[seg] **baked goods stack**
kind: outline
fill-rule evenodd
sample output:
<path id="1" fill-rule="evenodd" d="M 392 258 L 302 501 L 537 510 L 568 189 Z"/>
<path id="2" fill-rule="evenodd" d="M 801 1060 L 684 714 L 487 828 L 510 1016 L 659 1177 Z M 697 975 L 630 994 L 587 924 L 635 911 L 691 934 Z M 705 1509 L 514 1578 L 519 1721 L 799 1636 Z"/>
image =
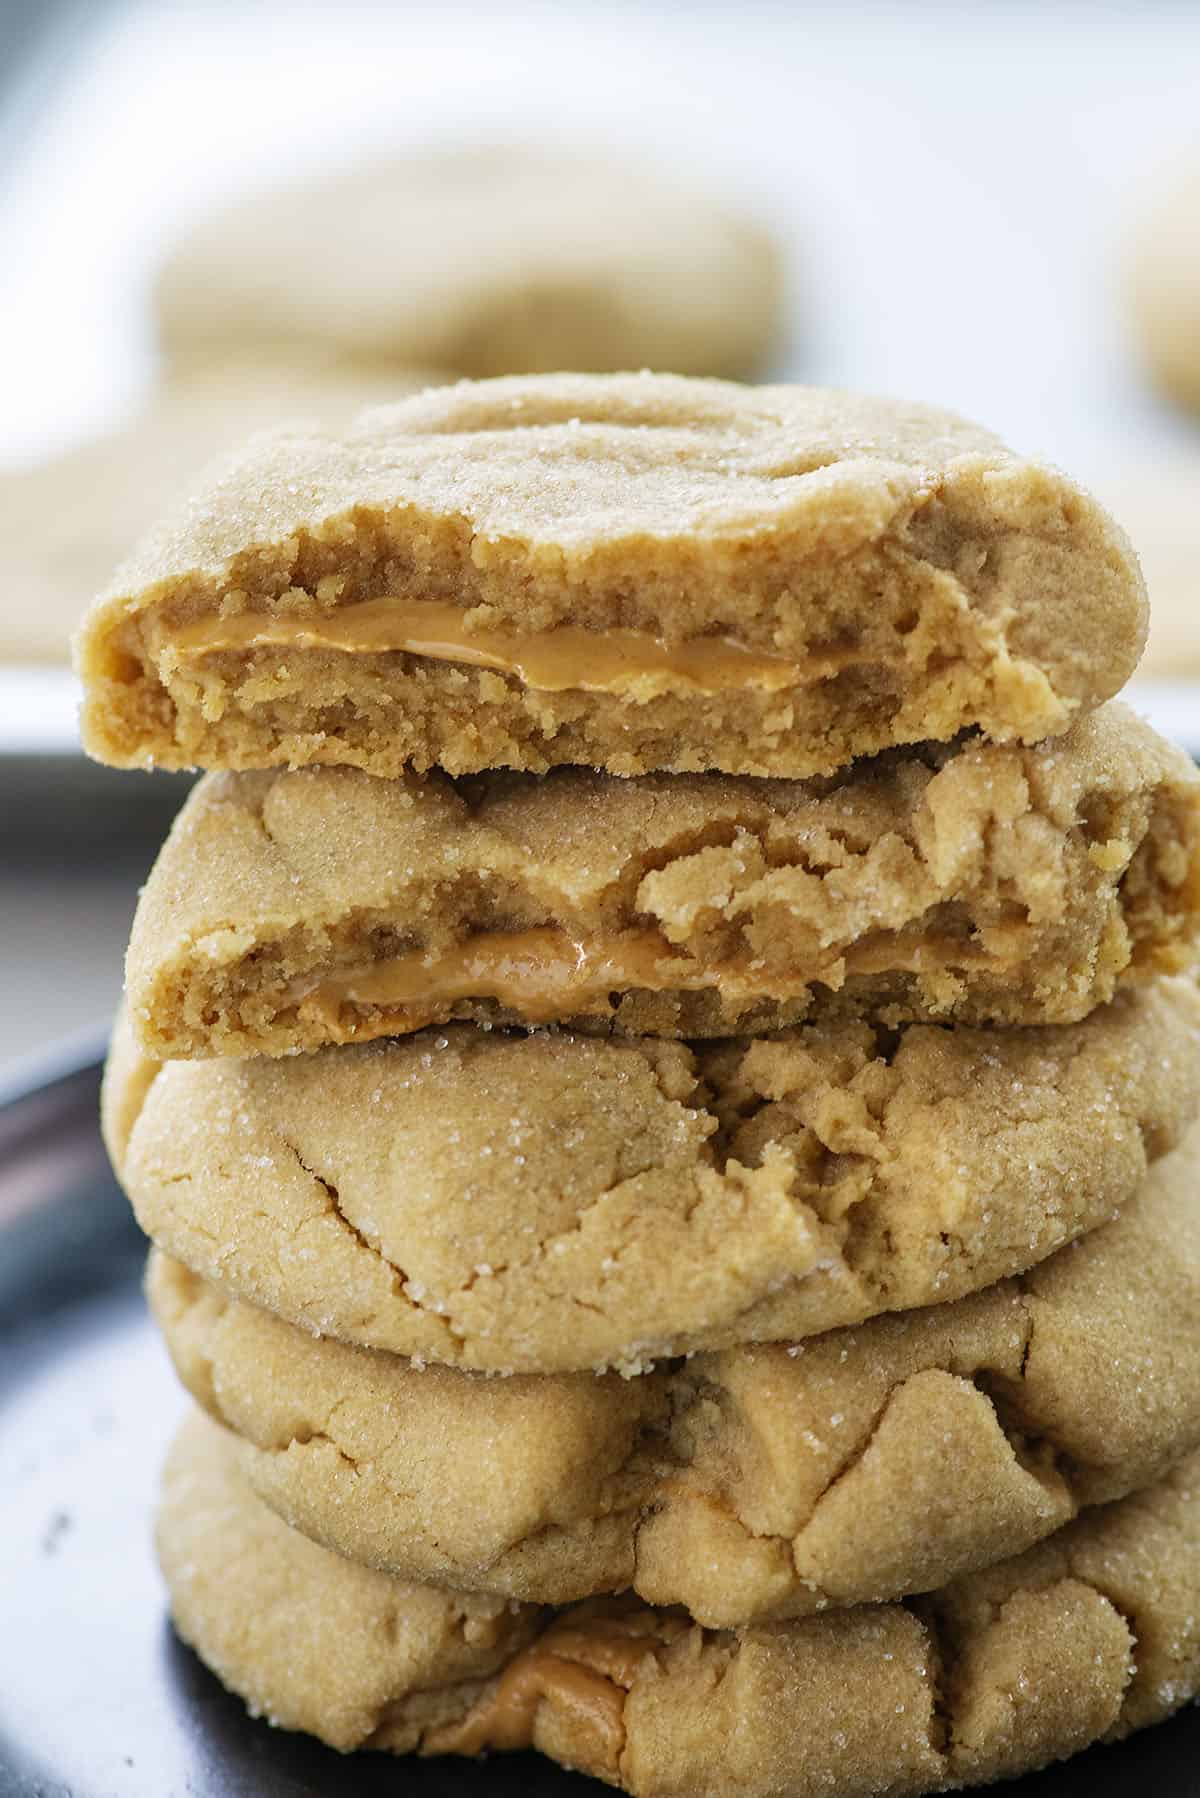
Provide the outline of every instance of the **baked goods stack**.
<path id="1" fill-rule="evenodd" d="M 649 376 L 513 378 L 439 389 L 363 418 L 337 437 L 291 432 L 255 441 L 149 543 L 95 606 L 80 641 L 87 747 L 117 765 L 205 766 L 141 897 L 105 1092 L 106 1136 L 152 1250 L 149 1298 L 196 1412 L 170 1456 L 157 1536 L 177 1629 L 253 1710 L 340 1747 L 465 1754 L 528 1745 L 637 1794 L 912 1794 L 1013 1774 L 1161 1719 L 1200 1688 L 1200 1134 L 1200 1000 L 1188 977 L 1200 887 L 1200 784 L 1189 762 L 1116 703 L 1146 632 L 1142 578 L 1122 534 L 1083 491 L 952 416 L 846 395 Z"/>

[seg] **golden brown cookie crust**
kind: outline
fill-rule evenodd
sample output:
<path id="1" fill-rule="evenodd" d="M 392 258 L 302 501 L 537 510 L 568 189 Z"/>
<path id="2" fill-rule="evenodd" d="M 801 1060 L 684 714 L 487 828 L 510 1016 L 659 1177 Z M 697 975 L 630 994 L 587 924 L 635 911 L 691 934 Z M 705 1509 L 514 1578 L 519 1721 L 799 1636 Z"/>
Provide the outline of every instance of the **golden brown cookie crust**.
<path id="1" fill-rule="evenodd" d="M 1018 1278 L 947 1305 L 885 1318 L 800 1343 L 699 1355 L 632 1380 L 576 1375 L 495 1378 L 428 1366 L 318 1338 L 227 1296 L 159 1253 L 151 1255 L 147 1292 L 177 1369 L 194 1397 L 238 1436 L 237 1463 L 254 1490 L 288 1522 L 334 1550 L 399 1576 L 555 1605 L 630 1587 L 655 1605 L 683 1605 L 706 1626 L 731 1627 L 922 1591 L 1022 1551 L 1088 1506 L 1152 1484 L 1200 1443 L 1200 1133 L 1158 1164 L 1123 1215 Z"/>
<path id="2" fill-rule="evenodd" d="M 362 1745 L 379 1730 L 398 1748 L 417 1747 L 422 1729 L 461 1717 L 463 1687 L 476 1691 L 537 1633 L 537 1609 L 395 1582 L 381 1584 L 378 1575 L 316 1548 L 280 1526 L 264 1506 L 247 1504 L 245 1491 L 237 1480 L 225 1432 L 195 1415 L 180 1430 L 167 1461 L 157 1543 L 180 1633 L 204 1641 L 206 1658 L 218 1676 L 237 1689 L 257 1714 L 293 1727 L 289 1705 L 302 1703 L 304 1688 L 319 1685 L 325 1739 L 343 1749 Z M 323 1666 L 332 1632 L 341 1637 L 341 1649 Z M 238 1593 L 253 1594 L 252 1610 L 240 1605 Z"/>
<path id="3" fill-rule="evenodd" d="M 177 1629 L 229 1686 L 280 1726 L 310 1731 L 336 1746 L 447 1753 L 530 1746 L 642 1798 L 736 1790 L 747 1798 L 853 1798 L 913 1795 L 1020 1773 L 1159 1721 L 1187 1702 L 1200 1686 L 1200 1460 L 1194 1457 L 1155 1488 L 1084 1515 L 1032 1550 L 909 1604 L 869 1606 L 735 1632 L 703 1630 L 678 1616 L 618 1598 L 555 1614 L 521 1610 L 508 1628 L 540 1631 L 533 1644 L 512 1648 L 503 1674 L 492 1675 L 499 1644 L 441 1650 L 442 1618 L 458 1600 L 355 1566 L 290 1530 L 242 1485 L 216 1426 L 192 1420 L 171 1451 L 157 1540 Z M 382 1617 L 406 1642 L 405 1658 L 379 1653 Z"/>
<path id="4" fill-rule="evenodd" d="M 896 752 L 825 782 L 771 783 L 720 776 L 648 776 L 629 782 L 582 769 L 450 779 L 437 773 L 385 782 L 345 769 L 208 777 L 191 793 L 138 904 L 127 964 L 127 999 L 141 1044 L 155 1057 L 276 1055 L 466 1019 L 690 1037 L 762 1033 L 831 1013 L 1013 1024 L 1074 1021 L 1113 995 L 1118 979 L 1178 968 L 1191 959 L 1200 891 L 1200 778 L 1187 758 L 1119 705 L 1081 719 L 1064 739 L 1033 749 L 970 742 L 953 751 Z"/>
<path id="5" fill-rule="evenodd" d="M 1197 1109 L 1199 994 L 1183 979 L 1138 986 L 1078 1024 L 1000 1033 L 914 1025 L 895 1033 L 861 1024 L 805 1026 L 782 1038 L 693 1045 L 638 1039 L 490 1033 L 466 1026 L 280 1060 L 171 1062 L 153 1079 L 131 1132 L 119 1170 L 146 1233 L 196 1272 L 300 1325 L 369 1346 L 485 1371 L 550 1372 L 640 1366 L 688 1350 L 803 1337 L 885 1311 L 950 1300 L 1031 1266 L 1111 1215 L 1138 1190 L 1149 1162 L 1175 1145 Z M 123 1116 L 122 1086 L 109 1082 L 110 1116 Z"/>
<path id="6" fill-rule="evenodd" d="M 658 368 L 699 375 L 745 375 L 759 372 L 779 344 L 783 295 L 781 254 L 764 229 L 724 207 L 708 189 L 674 181 L 661 172 L 567 150 L 495 145 L 427 153 L 352 168 L 242 200 L 191 230 L 164 265 L 155 294 L 160 332 L 172 358 L 185 360 L 250 344 L 290 345 L 294 353 L 438 364 L 474 377 L 562 369 Z"/>
<path id="7" fill-rule="evenodd" d="M 100 1103 L 101 1134 L 114 1170 L 122 1167 L 130 1136 L 152 1085 L 165 1064 L 147 1056 L 140 1046 L 132 1029 L 127 1009 L 122 1002 L 115 1017 L 101 1082 Z"/>
<path id="8" fill-rule="evenodd" d="M 808 777 L 897 744 L 947 739 L 974 725 L 996 740 L 1037 741 L 1114 694 L 1131 672 L 1145 639 L 1146 597 L 1134 554 L 1113 520 L 1062 475 L 1017 457 L 989 434 L 944 412 L 816 389 L 741 386 L 646 375 L 533 377 L 460 385 L 364 415 L 342 435 L 283 433 L 257 439 L 141 547 L 94 607 L 78 639 L 85 747 L 115 765 L 238 769 L 337 762 L 389 777 L 438 764 L 452 773 L 584 763 L 626 776 L 659 769 Z M 433 653 L 329 647 L 320 634 L 352 625 L 364 604 L 395 616 L 453 608 L 464 641 L 508 635 L 538 654 L 562 631 L 581 633 L 567 687 Z M 724 655 L 727 642 L 765 666 L 727 686 L 675 671 L 673 658 Z M 620 634 L 640 672 L 594 691 L 587 683 Z"/>

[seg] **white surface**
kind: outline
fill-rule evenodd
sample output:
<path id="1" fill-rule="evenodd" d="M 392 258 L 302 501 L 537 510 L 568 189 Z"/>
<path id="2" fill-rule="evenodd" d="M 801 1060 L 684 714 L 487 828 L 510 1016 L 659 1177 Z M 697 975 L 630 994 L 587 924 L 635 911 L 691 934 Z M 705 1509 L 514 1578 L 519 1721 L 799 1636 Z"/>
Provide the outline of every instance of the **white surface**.
<path id="1" fill-rule="evenodd" d="M 80 693 L 74 674 L 67 668 L 0 666 L 0 755 L 66 754 L 78 749 L 78 713 Z"/>
<path id="2" fill-rule="evenodd" d="M 1148 721 L 1159 733 L 1179 743 L 1194 757 L 1200 760 L 1200 681 L 1169 682 L 1154 680 L 1133 680 L 1122 693 L 1121 698 Z"/>

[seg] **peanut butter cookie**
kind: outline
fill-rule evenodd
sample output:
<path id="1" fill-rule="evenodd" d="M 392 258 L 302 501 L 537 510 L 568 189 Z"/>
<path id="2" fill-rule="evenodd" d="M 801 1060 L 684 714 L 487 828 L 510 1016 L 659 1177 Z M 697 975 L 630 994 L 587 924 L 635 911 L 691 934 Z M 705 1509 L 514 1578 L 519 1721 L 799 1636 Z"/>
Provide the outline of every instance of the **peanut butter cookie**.
<path id="1" fill-rule="evenodd" d="M 652 1039 L 509 1035 L 466 1026 L 284 1058 L 160 1063 L 130 1129 L 144 1064 L 120 1051 L 106 1093 L 108 1135 L 139 1221 L 154 1240 L 196 1272 L 310 1330 L 483 1372 L 633 1369 L 686 1350 L 800 1338 L 886 1311 L 951 1300 L 1032 1266 L 1121 1207 L 1191 1122 L 1200 1085 L 1200 996 L 1189 981 L 1164 979 L 1131 990 L 1078 1024 L 1006 1032 L 911 1025 L 896 1033 L 859 1023 L 801 1027 L 781 1038 L 689 1045 Z"/>
<path id="2" fill-rule="evenodd" d="M 1020 1024 L 1075 1021 L 1112 995 L 1119 979 L 1180 967 L 1191 956 L 1200 892 L 1200 780 L 1190 761 L 1115 704 L 1080 720 L 1065 737 L 1034 749 L 978 743 L 897 753 L 855 766 L 832 782 L 768 783 L 738 777 L 661 775 L 626 781 L 589 771 L 376 780 L 348 769 L 210 776 L 190 796 L 142 894 L 128 955 L 127 992 L 134 1028 L 156 1057 L 274 1054 L 401 1033 L 453 1019 L 546 1023 L 664 1036 L 754 1034 L 831 1013 Z"/>
<path id="3" fill-rule="evenodd" d="M 750 388 L 650 374 L 509 379 L 440 389 L 364 415 L 343 433 L 284 432 L 254 440 L 140 547 L 92 609 L 78 640 L 85 748 L 114 765 L 236 769 L 345 763 L 385 777 L 438 764 L 451 773 L 583 763 L 626 776 L 660 769 L 806 778 L 900 743 L 948 739 L 975 725 L 995 740 L 1039 741 L 1117 692 L 1134 667 L 1146 633 L 1145 587 L 1127 539 L 1098 505 L 1062 475 L 1016 456 L 986 431 L 932 409 L 800 387 Z"/>
<path id="4" fill-rule="evenodd" d="M 1161 1721 L 1200 1690 L 1200 1456 L 1145 1492 L 1088 1512 L 1028 1552 L 906 1604 L 874 1605 L 735 1631 L 712 1631 L 630 1599 L 603 1600 L 559 1613 L 522 1608 L 498 1614 L 487 1602 L 405 1584 L 347 1561 L 290 1530 L 242 1483 L 218 1427 L 193 1418 L 171 1451 L 157 1538 L 177 1629 L 227 1685 L 278 1727 L 306 1730 L 342 1750 L 474 1754 L 529 1746 L 641 1798 L 697 1798 L 736 1790 L 743 1798 L 901 1798 L 1012 1776 Z"/>
<path id="5" fill-rule="evenodd" d="M 744 375 L 758 373 L 779 347 L 783 294 L 781 256 L 767 232 L 699 188 L 606 156 L 495 145 L 415 155 L 361 166 L 248 197 L 192 228 L 169 257 L 157 285 L 160 335 L 172 360 L 185 361 L 257 345 L 346 360 L 439 365 L 473 377 L 562 369 L 605 370 L 651 367 L 698 375 Z"/>
<path id="6" fill-rule="evenodd" d="M 1127 290 L 1139 349 L 1157 383 L 1170 397 L 1200 411 L 1200 161 L 1194 158 L 1163 179 L 1159 192 L 1152 197 L 1133 236 L 1127 261 Z"/>
<path id="7" fill-rule="evenodd" d="M 322 1687 L 321 1709 L 327 1738 L 343 1746 L 363 1745 L 392 1698 L 404 1713 L 413 1726 L 413 1745 L 421 1730 L 462 1719 L 462 1686 L 477 1695 L 535 1637 L 542 1620 L 537 1608 L 392 1582 L 317 1548 L 283 1526 L 248 1492 L 235 1472 L 227 1434 L 197 1416 L 186 1422 L 169 1455 L 158 1535 L 159 1550 L 182 1632 L 205 1643 L 207 1657 L 221 1675 L 272 1721 L 283 1721 L 289 1702 L 275 1686 L 276 1666 L 298 1695 L 310 1681 Z M 329 1655 L 329 1644 L 337 1636 L 341 1647 Z"/>
<path id="8" fill-rule="evenodd" d="M 704 1625 L 730 1627 L 926 1590 L 1030 1547 L 1086 1507 L 1151 1484 L 1200 1445 L 1200 1131 L 1158 1164 L 1122 1215 L 1020 1277 L 949 1304 L 883 1318 L 799 1343 L 698 1355 L 632 1380 L 584 1375 L 488 1378 L 312 1337 L 255 1306 L 238 1303 L 157 1252 L 151 1256 L 147 1291 L 179 1373 L 195 1398 L 238 1435 L 237 1464 L 256 1492 L 291 1524 L 342 1554 L 407 1578 L 558 1604 L 630 1587 L 652 1604 L 685 1606 Z"/>
<path id="9" fill-rule="evenodd" d="M 1200 680 L 1200 452 L 1181 446 L 1171 453 L 1127 462 L 1105 477 L 1101 494 L 1136 544 L 1151 599 L 1149 638 L 1137 672 L 1139 681 L 1145 678 L 1170 681 Z M 1200 734 L 1200 697 L 1192 714 L 1191 731 Z M 1200 737 L 1193 733 L 1189 745 L 1195 747 Z"/>

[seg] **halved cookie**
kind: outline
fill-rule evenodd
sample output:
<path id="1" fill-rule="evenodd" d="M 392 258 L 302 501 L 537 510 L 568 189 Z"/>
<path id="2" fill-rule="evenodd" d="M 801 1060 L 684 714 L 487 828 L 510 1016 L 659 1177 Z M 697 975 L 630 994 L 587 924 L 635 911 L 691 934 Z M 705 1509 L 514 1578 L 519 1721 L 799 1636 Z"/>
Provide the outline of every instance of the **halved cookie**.
<path id="1" fill-rule="evenodd" d="M 912 1025 L 896 1033 L 859 1023 L 801 1027 L 784 1037 L 690 1046 L 651 1039 L 490 1032 L 466 1025 L 290 1058 L 167 1062 L 147 1086 L 145 1060 L 119 1046 L 106 1087 L 107 1133 L 140 1223 L 162 1247 L 201 1274 L 299 1324 L 358 1343 L 489 1372 L 632 1368 L 684 1351 L 806 1336 L 880 1312 L 950 1300 L 1035 1264 L 1132 1198 L 1153 1159 L 1176 1144 L 1195 1112 L 1200 1081 L 1200 994 L 1185 980 L 1160 980 L 1132 989 L 1078 1024 L 1006 1032 Z"/>
<path id="2" fill-rule="evenodd" d="M 1115 704 L 1079 721 L 1065 737 L 1034 749 L 980 743 L 896 753 L 857 765 L 832 781 L 788 783 L 715 776 L 647 776 L 634 781 L 568 768 L 545 777 L 497 773 L 453 781 L 440 773 L 382 781 L 347 769 L 213 776 L 194 789 L 160 855 L 137 909 L 127 964 L 127 998 L 138 1038 L 155 1057 L 273 1054 L 401 1033 L 452 1019 L 544 1023 L 672 1036 L 755 1034 L 829 1014 L 1021 1024 L 1074 1021 L 1111 996 L 1119 979 L 1179 967 L 1192 955 L 1200 893 L 1200 778 L 1187 758 Z"/>
<path id="3" fill-rule="evenodd" d="M 85 747 L 113 765 L 240 769 L 339 762 L 387 777 L 437 764 L 453 773 L 580 763 L 627 775 L 660 769 L 806 777 L 897 744 L 948 739 L 976 725 L 995 740 L 1037 741 L 1114 694 L 1132 671 L 1145 638 L 1146 595 L 1132 548 L 1106 512 L 1061 474 L 1017 457 L 986 431 L 932 409 L 801 387 L 754 388 L 646 374 L 517 378 L 451 387 L 363 415 L 344 433 L 285 432 L 256 439 L 140 548 L 95 605 L 79 636 Z"/>

